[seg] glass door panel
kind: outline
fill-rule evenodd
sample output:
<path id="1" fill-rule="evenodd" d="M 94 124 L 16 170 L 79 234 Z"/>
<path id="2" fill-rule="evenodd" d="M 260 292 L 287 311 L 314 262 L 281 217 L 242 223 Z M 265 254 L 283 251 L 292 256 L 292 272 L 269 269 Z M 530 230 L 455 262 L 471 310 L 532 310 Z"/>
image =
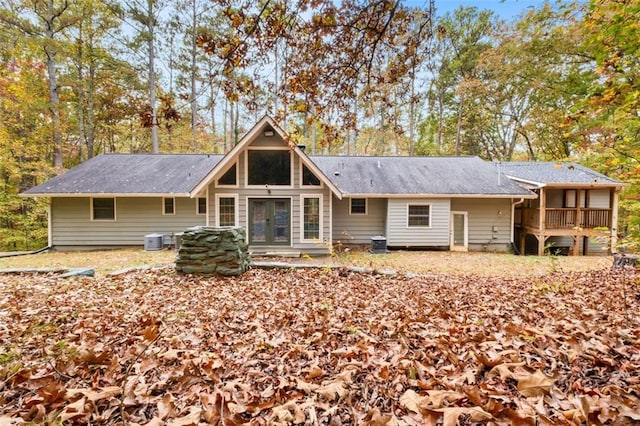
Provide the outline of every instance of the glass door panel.
<path id="1" fill-rule="evenodd" d="M 250 242 L 255 243 L 267 243 L 267 202 L 264 200 L 252 200 L 250 206 L 251 206 L 250 219 Z"/>
<path id="2" fill-rule="evenodd" d="M 451 250 L 466 251 L 468 247 L 468 240 L 467 217 L 468 217 L 466 212 L 452 212 L 451 219 Z"/>
<path id="3" fill-rule="evenodd" d="M 285 243 L 289 242 L 290 216 L 289 207 L 290 209 L 290 200 L 274 200 L 273 203 L 274 219 L 273 238 L 273 242 L 281 243 Z"/>

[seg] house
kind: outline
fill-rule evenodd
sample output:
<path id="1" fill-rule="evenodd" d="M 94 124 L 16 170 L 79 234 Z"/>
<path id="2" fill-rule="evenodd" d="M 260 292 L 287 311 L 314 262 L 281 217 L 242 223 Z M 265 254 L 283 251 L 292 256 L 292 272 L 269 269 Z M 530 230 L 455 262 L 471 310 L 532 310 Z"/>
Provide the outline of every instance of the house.
<path id="1" fill-rule="evenodd" d="M 534 209 L 548 213 L 557 194 L 548 192 L 550 179 L 530 179 L 530 175 L 518 172 L 527 168 L 513 162 L 513 167 L 486 162 L 477 157 L 356 157 L 307 155 L 304 147 L 289 144 L 286 135 L 270 117 L 263 117 L 227 155 L 103 154 L 23 193 L 25 197 L 49 197 L 49 245 L 59 249 L 83 249 L 142 245 L 146 234 L 160 233 L 168 237 L 196 225 L 245 227 L 251 252 L 255 254 L 288 253 L 326 254 L 333 244 L 370 244 L 372 237 L 383 236 L 390 248 L 432 248 L 448 250 L 475 250 L 508 251 L 514 247 L 517 235 L 532 235 L 546 240 L 550 235 L 548 226 L 541 231 L 535 228 Z M 604 200 L 594 185 L 592 172 L 576 165 L 570 166 L 588 174 L 582 183 L 574 182 L 565 191 L 575 190 L 575 198 L 565 194 L 566 207 L 589 217 L 591 208 Z M 607 185 L 609 198 L 608 224 L 613 236 L 619 183 L 597 174 Z"/>
<path id="2" fill-rule="evenodd" d="M 627 185 L 575 163 L 541 162 L 512 162 L 503 164 L 502 170 L 508 177 L 534 192 L 538 196 L 534 199 L 528 199 L 516 206 L 514 222 L 520 252 L 543 254 L 546 249 L 568 251 L 573 255 L 606 254 L 616 245 L 617 233 L 618 195 L 621 189 Z"/>

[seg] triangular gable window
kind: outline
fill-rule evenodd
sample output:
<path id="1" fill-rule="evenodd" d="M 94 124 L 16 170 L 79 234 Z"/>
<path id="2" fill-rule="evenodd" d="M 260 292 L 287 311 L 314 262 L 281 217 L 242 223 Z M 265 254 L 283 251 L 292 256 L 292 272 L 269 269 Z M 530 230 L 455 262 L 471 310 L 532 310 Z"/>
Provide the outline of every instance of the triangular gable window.
<path id="1" fill-rule="evenodd" d="M 322 184 L 321 183 L 318 177 L 313 174 L 305 165 L 303 165 L 302 174 L 302 185 L 305 186 L 319 186 Z"/>
<path id="2" fill-rule="evenodd" d="M 221 186 L 236 186 L 237 184 L 237 168 L 235 163 L 234 165 L 225 172 L 218 180 L 218 185 Z"/>

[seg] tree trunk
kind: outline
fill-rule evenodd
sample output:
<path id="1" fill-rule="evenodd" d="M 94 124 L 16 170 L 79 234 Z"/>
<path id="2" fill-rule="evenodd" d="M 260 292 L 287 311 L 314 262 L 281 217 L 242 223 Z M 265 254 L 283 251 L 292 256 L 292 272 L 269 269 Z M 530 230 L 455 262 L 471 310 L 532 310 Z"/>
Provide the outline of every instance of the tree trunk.
<path id="1" fill-rule="evenodd" d="M 78 29 L 78 38 L 76 41 L 77 50 L 76 51 L 77 56 L 76 60 L 77 66 L 77 76 L 78 80 L 76 86 L 77 105 L 78 135 L 80 141 L 78 149 L 78 159 L 81 163 L 82 159 L 82 149 L 87 146 L 85 118 L 85 114 L 84 110 L 86 90 L 84 86 L 85 77 L 84 74 L 84 50 L 83 29 L 83 25 L 81 22 Z"/>
<path id="2" fill-rule="evenodd" d="M 147 36 L 148 58 L 148 76 L 149 102 L 151 107 L 152 117 L 151 137 L 152 141 L 152 152 L 155 154 L 159 153 L 158 128 L 158 123 L 156 99 L 155 69 L 155 59 L 154 36 L 155 25 L 153 11 L 153 0 L 147 0 L 147 28 L 148 32 Z"/>
<path id="3" fill-rule="evenodd" d="M 442 154 L 443 146 L 444 119 L 444 90 L 438 87 L 438 109 L 437 140 L 438 154 Z"/>
<path id="4" fill-rule="evenodd" d="M 94 154 L 94 142 L 95 134 L 94 136 L 95 116 L 95 84 L 96 62 L 92 53 L 89 63 L 88 84 L 87 109 L 86 113 L 87 119 L 86 133 L 87 155 L 87 159 L 93 158 Z M 90 46 L 93 51 L 93 39 Z"/>
<path id="5" fill-rule="evenodd" d="M 196 41 L 197 31 L 197 4 L 196 0 L 192 0 L 192 6 L 191 51 L 191 68 L 190 72 L 191 86 L 191 124 L 192 148 L 196 148 L 197 124 L 198 107 L 197 98 L 197 45 Z"/>
<path id="6" fill-rule="evenodd" d="M 416 79 L 415 71 L 415 63 L 414 63 L 411 77 L 410 98 L 409 123 L 409 155 L 412 156 L 414 155 L 415 145 L 415 101 L 415 77 Z"/>
<path id="7" fill-rule="evenodd" d="M 455 146 L 454 155 L 459 157 L 461 149 L 461 139 L 462 123 L 463 113 L 464 99 L 464 95 L 462 92 L 460 95 L 460 99 L 458 113 L 457 125 L 456 129 Z"/>
<path id="8" fill-rule="evenodd" d="M 227 98 L 225 97 L 224 109 L 223 114 L 223 133 L 224 151 L 222 152 L 226 153 L 228 148 L 228 129 L 227 118 L 229 114 L 229 102 Z"/>
<path id="9" fill-rule="evenodd" d="M 44 49 L 46 56 L 46 61 L 48 76 L 48 84 L 50 100 L 49 108 L 51 113 L 52 124 L 53 148 L 53 166 L 56 168 L 63 168 L 62 138 L 60 116 L 60 103 L 57 79 L 55 58 L 57 53 L 54 44 L 54 31 L 53 27 L 54 15 L 54 0 L 47 0 L 46 21 L 47 24 L 45 33 L 46 37 L 44 44 Z"/>

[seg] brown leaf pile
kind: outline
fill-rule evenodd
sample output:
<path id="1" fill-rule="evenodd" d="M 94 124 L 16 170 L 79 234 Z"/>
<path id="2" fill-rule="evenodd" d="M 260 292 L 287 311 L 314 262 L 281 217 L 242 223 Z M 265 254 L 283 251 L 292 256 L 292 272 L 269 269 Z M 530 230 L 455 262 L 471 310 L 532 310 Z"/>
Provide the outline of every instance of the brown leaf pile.
<path id="1" fill-rule="evenodd" d="M 0 276 L 0 414 L 0 423 L 63 423 L 177 425 L 220 424 L 321 425 L 526 424 L 632 424 L 640 421 L 640 273 L 604 271 L 549 276 L 527 280 L 440 276 L 397 278 L 320 269 L 300 271 L 251 271 L 239 278 L 200 278 L 176 275 L 171 271 L 134 273 L 114 278 L 65 280 L 40 276 Z"/>

